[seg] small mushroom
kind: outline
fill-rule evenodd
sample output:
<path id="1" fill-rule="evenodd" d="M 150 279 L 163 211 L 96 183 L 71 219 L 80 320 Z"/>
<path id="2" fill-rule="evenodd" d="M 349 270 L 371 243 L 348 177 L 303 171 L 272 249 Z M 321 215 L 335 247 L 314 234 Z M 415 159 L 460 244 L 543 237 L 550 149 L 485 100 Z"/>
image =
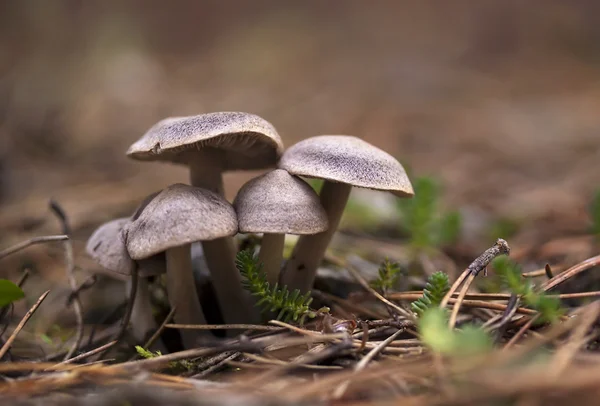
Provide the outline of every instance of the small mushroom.
<path id="1" fill-rule="evenodd" d="M 277 169 L 249 181 L 240 189 L 233 203 L 238 217 L 239 230 L 243 233 L 263 233 L 259 259 L 267 276 L 268 282 L 272 285 L 278 282 L 284 245 L 285 234 L 313 234 L 325 231 L 328 226 L 327 216 L 319 201 L 319 197 L 308 183 L 284 170 Z"/>
<path id="2" fill-rule="evenodd" d="M 158 160 L 187 165 L 190 169 L 191 184 L 214 192 L 224 197 L 222 174 L 226 171 L 261 169 L 274 167 L 283 150 L 283 142 L 272 124 L 257 115 L 241 112 L 215 112 L 195 116 L 173 117 L 162 120 L 149 129 L 138 141 L 131 145 L 127 153 L 130 158 L 147 161 Z M 207 264 L 213 278 L 214 287 L 217 292 L 241 292 L 243 287 L 231 286 L 237 282 L 221 275 L 231 275 L 238 273 L 234 262 L 236 249 L 233 239 L 226 237 L 202 242 Z"/>
<path id="3" fill-rule="evenodd" d="M 412 197 L 414 193 L 411 183 L 402 165 L 391 155 L 357 137 L 342 135 L 322 135 L 303 140 L 289 148 L 283 155 L 279 162 L 278 167 L 298 176 L 321 179 L 325 181 L 320 192 L 321 203 L 327 213 L 329 224 L 328 230 L 318 234 L 300 237 L 286 266 L 281 277 L 281 283 L 292 289 L 300 289 L 303 293 L 311 289 L 318 267 L 324 256 L 327 247 L 338 226 L 353 186 L 391 192 L 400 198 Z"/>
<path id="4" fill-rule="evenodd" d="M 188 324 L 206 324 L 195 286 L 191 260 L 191 244 L 198 241 L 207 242 L 236 234 L 238 229 L 237 217 L 233 208 L 224 198 L 208 190 L 182 184 L 174 184 L 160 192 L 139 214 L 136 219 L 129 223 L 124 230 L 126 247 L 133 260 L 141 260 L 162 252 L 166 253 L 167 281 L 167 292 L 171 305 L 176 307 L 174 318 L 177 323 Z M 255 310 L 248 305 L 246 293 L 242 289 L 240 272 L 226 273 L 228 269 L 212 269 L 212 277 L 220 308 L 227 323 L 247 322 Z M 181 333 L 185 345 L 188 349 L 194 345 L 199 335 L 195 330 L 186 330 Z"/>
<path id="5" fill-rule="evenodd" d="M 164 255 L 159 255 L 137 262 L 133 261 L 127 252 L 122 236 L 123 227 L 130 222 L 131 218 L 120 218 L 108 222 L 102 225 L 95 230 L 87 241 L 86 248 L 87 254 L 100 265 L 109 271 L 130 277 L 136 265 L 138 269 L 137 287 L 131 317 L 133 336 L 140 343 L 144 341 L 150 332 L 156 331 L 157 325 L 153 315 L 148 282 L 148 278 L 165 272 L 165 262 Z M 128 277 L 128 285 L 132 282 Z"/>

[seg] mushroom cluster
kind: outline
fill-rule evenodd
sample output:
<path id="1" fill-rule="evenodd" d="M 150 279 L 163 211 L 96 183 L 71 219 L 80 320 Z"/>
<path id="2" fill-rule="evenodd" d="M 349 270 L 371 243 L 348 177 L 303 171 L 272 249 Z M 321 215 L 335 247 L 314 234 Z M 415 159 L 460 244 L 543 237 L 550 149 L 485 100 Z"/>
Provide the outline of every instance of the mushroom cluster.
<path id="1" fill-rule="evenodd" d="M 167 118 L 157 123 L 129 148 L 127 156 L 140 161 L 161 161 L 187 165 L 190 171 L 190 184 L 176 183 L 147 197 L 131 217 L 117 219 L 98 227 L 87 243 L 87 253 L 107 270 L 127 276 L 134 276 L 137 289 L 131 320 L 135 339 L 140 341 L 155 329 L 147 281 L 148 276 L 166 273 L 166 289 L 170 305 L 175 308 L 174 321 L 183 324 L 206 324 L 194 277 L 191 244 L 201 244 L 221 315 L 225 323 L 254 323 L 261 320 L 252 298 L 243 288 L 242 279 L 235 266 L 235 257 L 238 249 L 234 237 L 239 233 L 263 234 L 259 257 L 268 281 L 306 292 L 311 289 L 320 263 L 338 225 L 353 186 L 393 192 L 397 197 L 412 197 L 413 190 L 404 168 L 395 158 L 378 148 L 356 137 L 343 135 L 326 135 L 307 138 L 284 151 L 282 140 L 273 125 L 259 116 L 240 112 L 219 112 L 193 116 Z M 231 203 L 224 197 L 223 174 L 228 170 L 270 170 L 244 184 Z M 283 251 L 286 233 L 300 236 L 284 268 Z M 193 347 L 203 335 L 195 330 L 182 330 L 182 344 L 187 348 Z M 303 178 L 322 178 L 325 182 L 319 195 Z"/>

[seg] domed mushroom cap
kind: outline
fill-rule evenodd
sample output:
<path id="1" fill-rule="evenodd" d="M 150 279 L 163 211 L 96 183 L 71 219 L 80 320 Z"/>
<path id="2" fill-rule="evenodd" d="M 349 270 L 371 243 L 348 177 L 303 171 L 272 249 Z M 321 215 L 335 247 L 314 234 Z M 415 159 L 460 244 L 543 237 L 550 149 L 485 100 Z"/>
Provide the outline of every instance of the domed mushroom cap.
<path id="1" fill-rule="evenodd" d="M 328 226 L 328 221 L 326 213 L 320 203 L 319 198 L 310 185 L 301 179 L 291 175 L 286 170 L 278 169 L 253 179 L 246 183 L 239 191 L 233 203 L 238 217 L 239 228 L 242 233 L 308 234 L 315 234 L 326 230 Z"/>
<path id="2" fill-rule="evenodd" d="M 237 234 L 238 224 L 236 215 L 232 205 L 222 197 L 208 190 L 182 184 L 174 184 L 165 189 L 155 196 L 138 215 L 136 219 L 127 224 L 124 231 L 127 250 L 134 260 L 142 259 L 181 245 L 198 241 L 206 241 Z"/>
<path id="3" fill-rule="evenodd" d="M 88 240 L 86 246 L 86 252 L 99 264 L 103 267 L 111 271 L 122 274 L 127 275 L 131 274 L 134 263 L 127 252 L 122 236 L 122 228 L 129 222 L 129 218 L 120 218 L 106 223 L 97 228 Z"/>
<path id="4" fill-rule="evenodd" d="M 382 150 L 354 136 L 338 135 L 323 135 L 309 138 L 299 142 L 286 150 L 279 162 L 278 167 L 286 170 L 290 173 L 295 175 L 323 179 L 329 181 L 349 184 L 353 186 L 379 190 L 389 191 L 400 197 L 409 197 L 414 195 L 413 188 L 404 168 L 395 158 Z"/>
<path id="5" fill-rule="evenodd" d="M 131 275 L 134 262 L 129 255 L 126 248 L 123 236 L 123 228 L 130 222 L 130 218 L 120 218 L 108 222 L 97 228 L 87 241 L 86 248 L 87 254 L 100 265 L 110 271 L 128 276 Z M 166 261 L 164 255 L 156 255 L 143 260 L 138 261 L 139 267 L 139 277 L 146 277 L 160 274 L 165 272 Z"/>
<path id="6" fill-rule="evenodd" d="M 258 169 L 273 166 L 283 151 L 283 144 L 280 137 L 272 124 L 257 115 L 241 112 L 217 112 L 200 115 L 183 117 L 173 117 L 162 120 L 149 129 L 138 141 L 131 145 L 127 153 L 129 157 L 140 160 L 159 160 L 184 163 L 193 158 L 191 154 L 185 154 L 186 151 L 191 151 L 203 148 L 210 148 L 223 150 L 223 170 L 252 169 Z"/>

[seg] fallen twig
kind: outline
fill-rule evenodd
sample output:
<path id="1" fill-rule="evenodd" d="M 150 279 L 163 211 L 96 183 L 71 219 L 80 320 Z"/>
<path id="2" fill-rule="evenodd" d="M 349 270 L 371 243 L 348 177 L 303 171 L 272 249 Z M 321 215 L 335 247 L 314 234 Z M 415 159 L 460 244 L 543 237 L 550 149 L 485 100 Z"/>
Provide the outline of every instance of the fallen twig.
<path id="1" fill-rule="evenodd" d="M 0 361 L 9 349 L 19 333 L 47 296 L 51 292 L 48 290 L 43 293 L 37 301 L 29 310 L 24 316 L 11 335 L 4 344 L 0 350 Z"/>
<path id="2" fill-rule="evenodd" d="M 19 243 L 13 246 L 0 251 L 0 259 L 26 248 L 32 245 L 43 243 L 51 242 L 64 241 L 69 239 L 68 235 L 52 235 L 49 236 L 34 237 Z"/>
<path id="3" fill-rule="evenodd" d="M 76 292 L 78 288 L 75 276 L 75 269 L 73 247 L 70 238 L 64 239 L 64 244 L 66 268 L 66 275 L 72 292 L 71 300 L 76 318 L 77 326 L 77 330 L 74 342 L 65 356 L 65 361 L 72 357 L 79 347 L 83 336 L 83 312 L 81 302 Z M 69 236 L 73 234 L 65 212 L 59 204 L 59 203 L 53 200 L 50 200 L 49 207 L 56 216 L 61 224 L 63 234 Z"/>

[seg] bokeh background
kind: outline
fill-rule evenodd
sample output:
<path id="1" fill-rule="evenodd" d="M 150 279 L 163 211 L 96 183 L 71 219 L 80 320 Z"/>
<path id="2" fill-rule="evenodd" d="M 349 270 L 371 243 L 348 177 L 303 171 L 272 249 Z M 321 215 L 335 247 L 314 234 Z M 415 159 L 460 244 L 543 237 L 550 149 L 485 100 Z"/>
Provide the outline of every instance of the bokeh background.
<path id="1" fill-rule="evenodd" d="M 435 177 L 443 184 L 443 204 L 463 213 L 463 239 L 479 249 L 491 244 L 486 230 L 498 219 L 507 218 L 521 230 L 514 243 L 533 238 L 544 241 L 582 232 L 589 222 L 586 211 L 592 192 L 600 186 L 600 2 L 592 0 L 564 1 L 554 0 L 417 1 L 205 1 L 121 0 L 86 1 L 7 0 L 0 2 L 0 245 L 4 247 L 28 237 L 59 232 L 59 225 L 47 209 L 51 196 L 63 205 L 73 226 L 78 262 L 85 269 L 82 247 L 93 228 L 101 222 L 130 213 L 142 197 L 174 182 L 187 181 L 186 169 L 166 164 L 133 162 L 123 152 L 154 123 L 167 116 L 230 110 L 253 112 L 274 123 L 287 146 L 319 133 L 356 135 L 397 156 L 415 175 Z M 25 264 L 45 260 L 62 270 L 62 251 L 33 246 L 25 255 L 3 260 L 2 272 L 21 269 Z M 257 173 L 233 173 L 226 176 L 228 198 L 232 198 L 241 184 Z M 62 271 L 55 278 L 65 281 Z"/>

